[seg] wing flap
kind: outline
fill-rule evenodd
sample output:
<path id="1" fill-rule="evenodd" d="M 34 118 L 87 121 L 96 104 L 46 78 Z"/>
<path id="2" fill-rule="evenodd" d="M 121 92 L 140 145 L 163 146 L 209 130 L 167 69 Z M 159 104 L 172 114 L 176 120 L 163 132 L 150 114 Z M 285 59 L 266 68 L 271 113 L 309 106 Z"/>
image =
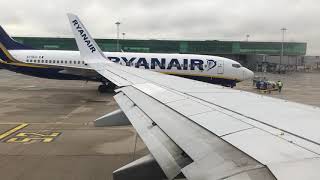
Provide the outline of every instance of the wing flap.
<path id="1" fill-rule="evenodd" d="M 150 120 L 148 123 L 149 129 L 155 127 L 173 142 L 186 154 L 192 159 L 192 163 L 184 166 L 182 165 L 179 166 L 184 174 L 190 179 L 201 179 L 209 177 L 216 177 L 217 179 L 232 176 L 247 171 L 251 171 L 258 168 L 263 168 L 264 166 L 247 155 L 197 124 L 189 120 L 181 114 L 177 114 L 174 110 L 158 101 L 145 94 L 145 93 L 131 86 L 119 89 L 119 95 L 114 96 L 122 109 L 127 115 L 129 119 L 137 130 L 143 140 L 147 135 L 138 129 L 142 129 L 135 123 L 141 123 L 141 118 L 135 118 L 130 115 L 130 106 L 139 108 Z M 155 145 L 155 135 L 150 142 L 146 142 L 147 146 L 151 152 L 157 151 L 151 147 Z M 129 103 L 121 102 L 118 96 L 126 96 L 127 100 Z M 269 174 L 270 179 L 272 179 L 270 172 L 266 169 Z M 157 163 L 159 159 L 155 156 Z M 125 106 L 121 105 L 123 104 L 128 104 Z M 198 173 L 200 172 L 207 172 L 205 173 Z"/>
<path id="2" fill-rule="evenodd" d="M 120 93 L 115 96 L 115 99 L 128 118 L 129 118 L 132 124 L 135 128 L 147 146 L 149 150 L 157 161 L 160 166 L 168 178 L 172 179 L 181 173 L 181 168 L 179 164 L 184 164 L 186 160 L 182 155 L 182 150 L 178 147 L 175 144 L 158 126 L 151 124 L 154 122 L 142 111 L 125 95 L 122 93 Z"/>
<path id="3" fill-rule="evenodd" d="M 217 161 L 214 156 L 208 155 L 207 159 L 193 163 L 182 169 L 183 174 L 190 180 L 196 180 L 200 179 L 213 180 L 211 179 L 217 180 L 228 179 L 228 178 L 236 180 L 242 179 L 247 180 L 256 180 L 260 179 L 267 180 L 275 180 L 274 176 L 270 172 L 267 167 L 259 165 L 243 166 L 239 167 L 231 162 L 225 162 Z"/>

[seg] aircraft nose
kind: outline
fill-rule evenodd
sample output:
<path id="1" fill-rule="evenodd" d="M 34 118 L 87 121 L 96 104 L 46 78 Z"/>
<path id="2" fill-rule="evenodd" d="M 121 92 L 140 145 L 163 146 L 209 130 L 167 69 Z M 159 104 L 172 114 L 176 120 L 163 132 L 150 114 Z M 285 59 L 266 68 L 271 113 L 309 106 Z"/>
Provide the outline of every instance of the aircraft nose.
<path id="1" fill-rule="evenodd" d="M 254 73 L 250 70 L 246 68 L 244 68 L 243 72 L 244 78 L 243 76 L 243 80 L 252 79 L 253 79 L 254 75 Z"/>

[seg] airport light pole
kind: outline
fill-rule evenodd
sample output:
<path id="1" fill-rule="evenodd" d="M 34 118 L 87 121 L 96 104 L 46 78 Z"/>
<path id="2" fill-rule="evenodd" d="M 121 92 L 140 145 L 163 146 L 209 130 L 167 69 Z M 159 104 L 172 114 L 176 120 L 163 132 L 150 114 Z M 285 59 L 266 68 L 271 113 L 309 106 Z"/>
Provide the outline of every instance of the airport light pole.
<path id="1" fill-rule="evenodd" d="M 124 31 L 122 34 L 123 38 L 124 41 L 125 37 L 126 33 Z"/>
<path id="2" fill-rule="evenodd" d="M 279 74 L 281 71 L 282 61 L 284 53 L 284 45 L 285 33 L 287 29 L 285 28 L 283 28 L 281 29 L 282 33 L 282 39 L 281 48 L 281 52 L 279 66 Z"/>
<path id="3" fill-rule="evenodd" d="M 246 36 L 246 40 L 248 43 L 250 35 L 248 33 Z"/>
<path id="4" fill-rule="evenodd" d="M 118 53 L 120 51 L 119 48 L 120 50 L 119 43 L 119 38 L 120 24 L 122 23 L 119 22 L 114 23 L 117 25 L 117 49 Z"/>

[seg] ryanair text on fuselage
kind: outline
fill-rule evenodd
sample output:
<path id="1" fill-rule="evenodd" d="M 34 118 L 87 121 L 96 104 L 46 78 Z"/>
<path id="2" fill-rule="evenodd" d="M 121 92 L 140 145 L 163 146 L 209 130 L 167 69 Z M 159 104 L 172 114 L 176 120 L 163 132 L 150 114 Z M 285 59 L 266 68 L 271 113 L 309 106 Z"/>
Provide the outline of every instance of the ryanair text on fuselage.
<path id="1" fill-rule="evenodd" d="M 205 62 L 206 61 L 199 59 L 182 59 L 180 60 L 176 58 L 169 59 L 163 58 L 158 58 L 152 57 L 147 60 L 147 58 L 143 57 L 133 57 L 129 58 L 125 57 L 109 57 L 107 58 L 116 63 L 120 63 L 122 61 L 128 66 L 135 66 L 136 68 L 143 67 L 146 69 L 156 69 L 156 67 L 159 67 L 159 69 L 165 69 L 169 70 L 173 68 L 177 69 L 178 70 L 195 70 L 196 68 L 203 71 L 204 69 L 204 65 L 207 70 L 213 69 L 217 64 L 215 60 L 206 60 L 207 62 L 205 66 Z"/>

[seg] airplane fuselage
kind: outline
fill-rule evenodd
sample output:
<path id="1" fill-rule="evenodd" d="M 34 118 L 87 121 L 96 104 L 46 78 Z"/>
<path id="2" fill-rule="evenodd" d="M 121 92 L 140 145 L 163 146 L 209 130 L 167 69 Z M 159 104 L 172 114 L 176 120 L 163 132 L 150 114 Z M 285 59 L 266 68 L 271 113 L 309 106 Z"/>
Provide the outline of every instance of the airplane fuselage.
<path id="1" fill-rule="evenodd" d="M 226 58 L 215 56 L 184 54 L 167 54 L 145 53 L 133 53 L 111 52 L 105 52 L 104 55 L 110 60 L 121 65 L 132 66 L 136 68 L 140 68 L 189 78 L 214 83 L 227 85 L 241 81 L 251 77 L 253 72 L 243 67 L 237 62 Z M 99 81 L 100 76 L 96 73 L 81 60 L 79 51 L 44 50 L 8 50 L 16 62 L 10 65 L 13 71 L 35 76 L 56 79 L 78 79 L 95 80 Z"/>

